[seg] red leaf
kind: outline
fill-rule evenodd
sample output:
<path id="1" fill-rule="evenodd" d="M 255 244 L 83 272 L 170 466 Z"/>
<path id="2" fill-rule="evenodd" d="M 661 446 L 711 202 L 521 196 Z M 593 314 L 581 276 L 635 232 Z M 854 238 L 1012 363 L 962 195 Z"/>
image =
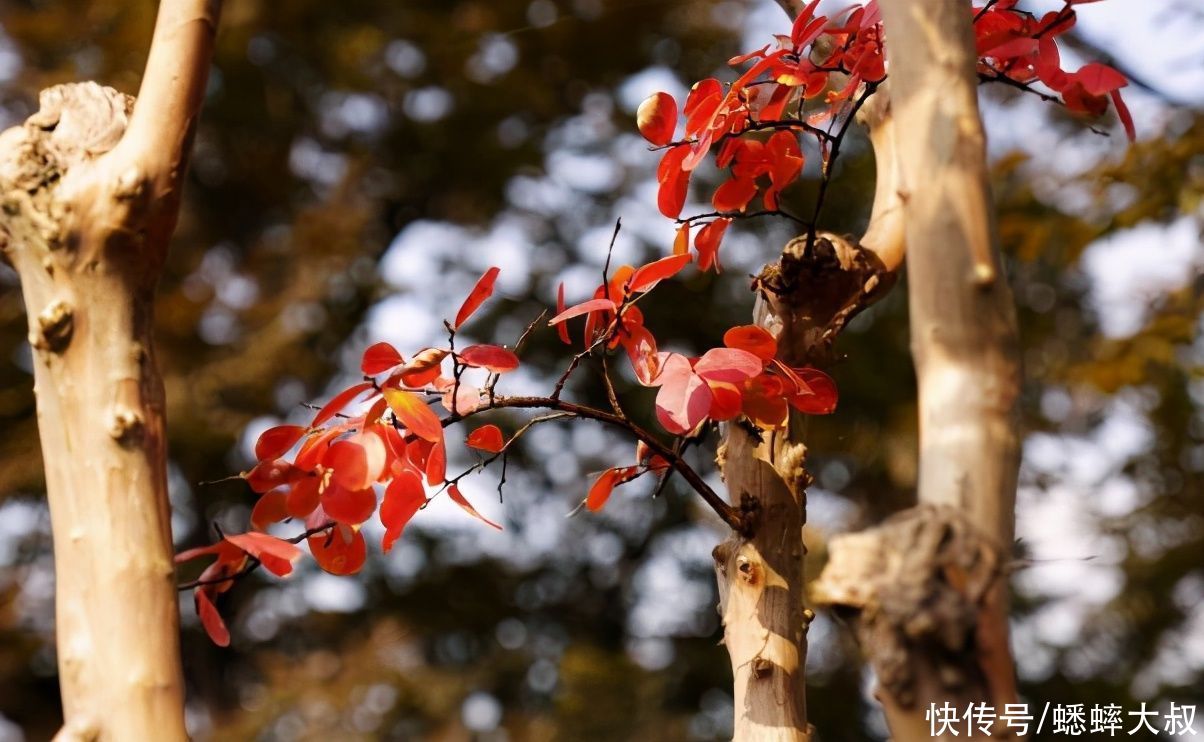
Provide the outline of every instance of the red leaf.
<path id="1" fill-rule="evenodd" d="M 510 350 L 494 345 L 472 345 L 459 352 L 459 359 L 461 363 L 473 367 L 484 368 L 495 373 L 504 373 L 517 369 L 520 364 L 518 357 Z"/>
<path id="2" fill-rule="evenodd" d="M 708 381 L 740 383 L 761 373 L 764 367 L 764 360 L 752 353 L 744 350 L 732 348 L 714 348 L 709 350 L 693 364 L 693 372 Z"/>
<path id="3" fill-rule="evenodd" d="M 252 490 L 258 493 L 264 493 L 278 486 L 288 483 L 295 472 L 295 467 L 284 459 L 262 461 L 243 476 Z"/>
<path id="4" fill-rule="evenodd" d="M 821 0 L 813 0 L 801 9 L 793 24 L 791 35 L 791 40 L 796 48 L 806 45 L 800 38 L 805 33 L 805 29 L 811 24 L 815 9 Z"/>
<path id="5" fill-rule="evenodd" d="M 425 471 L 427 483 L 432 486 L 442 484 L 446 479 L 446 448 L 443 440 L 434 443 L 426 461 Z"/>
<path id="6" fill-rule="evenodd" d="M 502 526 L 486 518 L 475 509 L 460 492 L 457 485 L 453 484 L 448 489 L 448 493 L 451 500 L 472 516 L 480 520 L 486 524 L 498 530 L 502 530 Z"/>
<path id="7" fill-rule="evenodd" d="M 386 342 L 379 342 L 366 349 L 362 357 L 361 366 L 362 372 L 367 375 L 376 375 L 389 370 L 403 363 L 403 359 L 400 353 L 390 344 Z"/>
<path id="8" fill-rule="evenodd" d="M 719 218 L 702 227 L 695 239 L 695 248 L 699 254 L 699 268 L 704 271 L 709 270 L 713 265 L 717 273 L 721 268 L 718 258 L 718 250 L 724 234 L 732 220 L 728 218 Z"/>
<path id="9" fill-rule="evenodd" d="M 712 118 L 723 98 L 722 85 L 715 78 L 708 78 L 695 83 L 687 97 L 683 111 L 686 117 L 685 131 L 687 136 L 695 136 L 700 129 Z"/>
<path id="10" fill-rule="evenodd" d="M 255 455 L 258 460 L 273 459 L 279 458 L 293 446 L 306 432 L 305 428 L 294 425 L 282 425 L 267 429 L 259 437 L 255 445 Z"/>
<path id="11" fill-rule="evenodd" d="M 801 49 L 807 46 L 816 40 L 824 32 L 828 18 L 821 16 L 813 19 L 808 23 L 800 25 L 796 22 L 791 37 L 792 42 L 796 49 Z M 819 0 L 814 0 L 811 5 L 814 6 Z M 800 15 L 798 20 L 801 20 L 806 16 Z"/>
<path id="12" fill-rule="evenodd" d="M 499 453 L 505 446 L 505 441 L 500 429 L 496 425 L 488 424 L 476 429 L 467 436 L 466 444 L 473 448 L 491 453 Z"/>
<path id="13" fill-rule="evenodd" d="M 737 66 L 755 58 L 760 58 L 764 57 L 770 45 L 766 45 L 758 50 L 733 57 L 728 60 L 728 65 L 733 66 Z"/>
<path id="14" fill-rule="evenodd" d="M 463 324 L 493 292 L 494 284 L 500 271 L 498 267 L 491 267 L 482 275 L 473 288 L 458 311 L 454 325 L 454 329 L 459 329 Z"/>
<path id="15" fill-rule="evenodd" d="M 286 576 L 292 572 L 293 565 L 302 555 L 302 551 L 295 545 L 273 536 L 257 532 L 249 532 L 244 534 L 226 535 L 225 540 L 241 549 L 261 562 L 266 569 L 278 576 Z"/>
<path id="16" fill-rule="evenodd" d="M 708 415 L 712 401 L 712 394 L 705 380 L 694 372 L 688 360 L 678 353 L 665 354 L 657 382 L 662 386 L 656 398 L 656 412 L 658 420 L 668 432 L 681 435 L 690 432 Z"/>
<path id="17" fill-rule="evenodd" d="M 790 404 L 803 413 L 816 415 L 829 414 L 836 409 L 838 398 L 838 391 L 833 379 L 818 369 L 805 367 L 792 369 L 810 389 L 810 394 L 796 394 L 790 398 Z"/>
<path id="18" fill-rule="evenodd" d="M 559 313 L 549 321 L 549 325 L 555 325 L 575 317 L 585 314 L 597 311 L 609 311 L 614 312 L 616 308 L 615 302 L 607 298 L 595 298 L 579 304 Z"/>
<path id="19" fill-rule="evenodd" d="M 383 501 L 380 507 L 380 519 L 386 530 L 382 543 L 382 550 L 387 553 L 401 535 L 404 528 L 426 501 L 425 492 L 421 481 L 413 471 L 405 470 L 394 479 L 386 489 Z"/>
<path id="20" fill-rule="evenodd" d="M 628 283 L 628 290 L 632 293 L 648 291 L 660 281 L 673 276 L 686 266 L 693 259 L 687 254 L 666 257 L 643 266 L 633 273 Z"/>
<path id="21" fill-rule="evenodd" d="M 356 490 L 371 487 L 383 474 L 387 464 L 388 452 L 384 441 L 374 432 L 356 434 L 349 438 L 333 443 L 322 458 L 322 465 L 333 470 L 332 478 L 335 483 L 344 488 Z"/>
<path id="22" fill-rule="evenodd" d="M 725 212 L 743 212 L 757 192 L 757 186 L 755 180 L 751 178 L 742 178 L 732 177 L 719 186 L 713 195 L 712 204 L 716 211 Z"/>
<path id="23" fill-rule="evenodd" d="M 652 94 L 642 102 L 636 111 L 637 126 L 641 134 L 651 143 L 656 146 L 662 146 L 672 141 L 677 121 L 678 110 L 676 101 L 671 95 L 662 92 Z"/>
<path id="24" fill-rule="evenodd" d="M 1079 82 L 1090 95 L 1102 95 L 1110 93 L 1129 84 L 1125 76 L 1109 66 L 1096 62 L 1092 62 L 1085 65 L 1071 76 L 1075 81 Z"/>
<path id="25" fill-rule="evenodd" d="M 416 472 L 425 472 L 426 463 L 434 444 L 429 441 L 418 439 L 407 445 L 407 456 L 409 463 Z"/>
<path id="26" fill-rule="evenodd" d="M 1126 135 L 1130 142 L 1135 142 L 1135 128 L 1131 113 L 1121 97 L 1119 90 L 1113 90 L 1110 94 L 1111 99 L 1116 109 L 1118 116 L 1124 127 Z"/>
<path id="27" fill-rule="evenodd" d="M 743 397 L 743 413 L 761 428 L 776 428 L 786 423 L 788 404 L 783 395 L 783 384 L 781 380 L 766 373 L 745 381 Z"/>
<path id="28" fill-rule="evenodd" d="M 687 195 L 690 173 L 682 167 L 691 150 L 690 144 L 682 144 L 667 150 L 658 167 L 658 208 L 665 217 L 676 219 L 680 215 Z"/>
<path id="29" fill-rule="evenodd" d="M 564 312 L 566 308 L 564 296 L 564 285 L 562 281 L 559 285 L 557 295 L 557 313 L 560 314 Z M 558 335 L 562 342 L 567 345 L 571 345 L 571 340 L 568 331 L 567 325 L 559 322 L 557 328 Z"/>
<path id="30" fill-rule="evenodd" d="M 254 506 L 250 518 L 251 526 L 256 529 L 263 530 L 270 524 L 282 521 L 289 517 L 286 506 L 287 498 L 285 489 L 274 489 L 261 496 Z"/>
<path id="31" fill-rule="evenodd" d="M 586 506 L 590 511 L 597 512 L 603 507 L 609 498 L 615 486 L 619 483 L 621 470 L 617 468 L 609 468 L 603 472 L 590 488 L 586 500 Z"/>
<path id="32" fill-rule="evenodd" d="M 765 152 L 768 163 L 770 180 L 775 190 L 779 191 L 791 183 L 800 173 L 804 163 L 804 159 L 797 138 L 791 131 L 778 131 L 766 142 Z"/>
<path id="33" fill-rule="evenodd" d="M 626 350 L 638 381 L 645 386 L 653 386 L 660 372 L 660 358 L 654 336 L 645 327 L 633 327 L 622 340 L 625 351 Z"/>
<path id="34" fill-rule="evenodd" d="M 312 472 L 325 454 L 332 442 L 347 430 L 342 426 L 335 426 L 330 428 L 311 434 L 301 446 L 295 458 L 295 464 L 298 469 L 307 472 Z"/>
<path id="35" fill-rule="evenodd" d="M 331 399 L 315 416 L 311 424 L 313 428 L 321 425 L 332 418 L 350 403 L 354 399 L 364 392 L 373 388 L 373 384 L 369 382 L 360 382 L 344 390 Z"/>
<path id="36" fill-rule="evenodd" d="M 220 615 L 208 596 L 208 591 L 203 588 L 195 590 L 195 600 L 198 615 L 207 634 L 216 645 L 226 648 L 230 643 L 230 635 L 226 626 Z"/>
<path id="37" fill-rule="evenodd" d="M 1068 85 L 1068 75 L 1061 70 L 1060 55 L 1055 41 L 1052 36 L 1047 35 L 1040 37 L 1037 56 L 1034 66 L 1035 71 L 1041 81 L 1055 91 L 1060 91 Z"/>
<path id="38" fill-rule="evenodd" d="M 441 400 L 443 407 L 449 411 L 463 415 L 478 410 L 482 403 L 480 389 L 475 386 L 461 381 L 458 385 L 451 379 L 451 383 L 444 387 L 444 393 Z"/>
<path id="39" fill-rule="evenodd" d="M 330 519 L 349 525 L 357 525 L 369 519 L 375 510 L 377 504 L 374 490 L 370 488 L 357 490 L 345 488 L 331 481 L 321 492 L 321 508 Z"/>
<path id="40" fill-rule="evenodd" d="M 366 560 L 366 542 L 361 532 L 346 526 L 336 526 L 329 532 L 309 536 L 308 543 L 311 553 L 319 567 L 331 574 L 340 575 L 350 575 L 358 571 Z"/>
<path id="41" fill-rule="evenodd" d="M 401 422 L 412 434 L 422 439 L 433 442 L 441 440 L 443 434 L 442 425 L 437 415 L 417 396 L 413 392 L 397 389 L 386 389 L 383 393 L 394 413 Z"/>
<path id="42" fill-rule="evenodd" d="M 707 415 L 711 420 L 722 421 L 730 420 L 741 413 L 743 404 L 743 396 L 740 389 L 735 384 L 728 382 L 716 382 L 707 380 L 712 394 L 712 403 Z"/>
<path id="43" fill-rule="evenodd" d="M 307 518 L 318 506 L 321 500 L 319 489 L 320 479 L 316 476 L 307 476 L 294 484 L 288 494 L 285 505 L 288 516 L 296 518 Z"/>
<path id="44" fill-rule="evenodd" d="M 724 335 L 724 343 L 727 347 L 740 349 L 751 353 L 767 362 L 773 360 L 777 352 L 777 341 L 773 335 L 761 327 L 754 325 L 745 325 L 731 328 Z"/>

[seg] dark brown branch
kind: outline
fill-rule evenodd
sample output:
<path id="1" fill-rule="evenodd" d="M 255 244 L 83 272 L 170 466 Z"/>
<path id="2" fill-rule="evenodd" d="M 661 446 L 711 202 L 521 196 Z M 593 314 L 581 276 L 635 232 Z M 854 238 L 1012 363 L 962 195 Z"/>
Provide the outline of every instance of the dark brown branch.
<path id="1" fill-rule="evenodd" d="M 625 430 L 647 445 L 651 451 L 665 459 L 691 486 L 728 526 L 737 531 L 741 531 L 744 524 L 738 511 L 723 500 L 683 458 L 642 427 L 628 419 L 609 412 L 584 405 L 564 401 L 554 397 L 497 397 L 490 406 L 481 408 L 470 413 L 450 415 L 442 421 L 445 427 L 491 409 L 546 409 L 569 413 L 576 417 L 606 423 Z"/>

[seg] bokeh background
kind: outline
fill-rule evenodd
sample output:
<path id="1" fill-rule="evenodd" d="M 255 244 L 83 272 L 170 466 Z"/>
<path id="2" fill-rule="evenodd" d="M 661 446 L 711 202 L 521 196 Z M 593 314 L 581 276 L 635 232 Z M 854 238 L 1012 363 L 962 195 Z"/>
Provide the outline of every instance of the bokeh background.
<path id="1" fill-rule="evenodd" d="M 304 420 L 307 404 L 350 380 L 365 345 L 387 339 L 407 353 L 442 339 L 441 323 L 486 266 L 503 267 L 497 293 L 467 334 L 510 343 L 565 282 L 571 299 L 594 286 L 616 218 L 623 218 L 615 259 L 635 263 L 667 253 L 673 227 L 655 211 L 654 156 L 633 131 L 634 106 L 654 89 L 680 93 L 701 76 L 732 76 L 724 61 L 789 29 L 784 14 L 770 0 L 289 0 L 228 0 L 180 222 L 158 303 L 158 337 L 168 390 L 174 535 L 181 548 L 211 541 L 214 525 L 242 530 L 254 497 L 240 480 L 206 484 L 246 469 L 256 433 L 279 420 Z M 1084 4 L 1066 55 L 1111 61 L 1133 80 L 1126 92 L 1140 136 L 1131 147 L 1108 119 L 1100 137 L 1056 107 L 1006 89 L 983 89 L 1003 242 L 1023 325 L 1025 447 L 1019 503 L 1014 642 L 1024 696 L 1032 703 L 1204 703 L 1204 205 L 1204 11 L 1192 1 Z M 722 535 L 715 518 L 678 486 L 655 500 L 639 485 L 621 489 L 602 515 L 567 517 L 597 470 L 631 460 L 631 442 L 585 424 L 538 430 L 508 468 L 504 504 L 497 502 L 496 472 L 465 482 L 466 495 L 508 527 L 499 535 L 438 502 L 421 514 L 387 558 L 375 550 L 361 575 L 335 579 L 306 564 L 294 578 L 244 580 L 224 605 L 235 635 L 230 650 L 210 645 L 183 597 L 189 726 L 196 739 L 705 740 L 730 737 L 730 671 L 720 638 L 709 552 Z M 53 568 L 20 291 L 10 270 L 0 270 L 0 741 L 49 739 L 60 723 L 52 631 Z M 841 343 L 849 359 L 832 370 L 843 393 L 839 411 L 811 423 L 810 568 L 819 570 L 827 535 L 873 523 L 914 500 L 916 432 L 904 285 L 851 326 Z M 150 0 L 0 0 L 0 128 L 35 111 L 38 89 L 59 82 L 90 78 L 135 93 L 156 10 Z M 791 236 L 788 224 L 740 222 L 728 232 L 722 277 L 693 275 L 658 290 L 647 311 L 659 338 L 683 350 L 705 349 L 751 312 L 746 278 Z M 882 739 L 886 734 L 847 630 L 823 614 L 810 632 L 810 710 L 824 740 Z M 843 157 L 824 214 L 827 228 L 855 232 L 864 226 L 872 188 L 872 155 L 858 138 Z M 524 371 L 502 384 L 509 391 L 547 389 L 566 357 L 548 331 L 533 336 Z M 812 165 L 786 203 L 809 212 L 816 174 Z M 650 409 L 647 391 L 625 383 L 620 392 L 631 409 Z M 595 399 L 594 372 L 585 368 L 571 392 Z"/>

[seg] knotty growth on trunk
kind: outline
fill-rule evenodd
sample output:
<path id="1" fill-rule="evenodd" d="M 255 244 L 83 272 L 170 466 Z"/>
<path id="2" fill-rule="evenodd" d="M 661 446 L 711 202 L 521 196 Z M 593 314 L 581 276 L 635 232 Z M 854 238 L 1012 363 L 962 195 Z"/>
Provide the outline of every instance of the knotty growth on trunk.
<path id="1" fill-rule="evenodd" d="M 806 517 L 805 490 L 812 480 L 806 470 L 801 416 L 793 413 L 786 431 L 767 431 L 736 424 L 728 425 L 718 458 L 732 504 L 740 510 L 743 527 L 714 549 L 714 554 L 726 646 L 734 674 L 734 737 L 738 740 L 810 740 L 811 733 L 806 714 L 804 669 L 809 612 L 804 607 L 803 561 L 806 550 L 801 536 Z M 877 157 L 878 194 L 866 233 L 860 240 L 820 232 L 812 243 L 805 235 L 789 242 L 778 261 L 765 267 L 756 282 L 758 298 L 754 321 L 777 336 L 780 359 L 789 365 L 825 367 L 833 361 L 833 342 L 850 319 L 890 289 L 903 254 L 889 97 L 883 88 L 871 97 L 858 118 L 868 127 Z"/>
<path id="2" fill-rule="evenodd" d="M 65 724 L 59 740 L 184 740 L 183 694 L 166 469 L 163 385 L 155 363 L 152 334 L 153 295 L 177 216 L 182 178 L 208 71 L 219 6 L 218 0 L 163 0 L 138 100 L 93 83 L 56 86 L 41 93 L 40 110 L 21 125 L 0 134 L 0 246 L 21 279 L 33 355 L 39 428 L 53 532 L 56 572 L 56 640 Z"/>
<path id="3" fill-rule="evenodd" d="M 831 540 L 831 559 L 813 590 L 820 602 L 848 609 L 858 617 L 858 638 L 879 680 L 878 690 L 894 740 L 929 740 L 928 705 L 987 703 L 998 709 L 1017 700 L 1007 632 L 1006 565 L 1012 543 L 1019 440 L 1016 406 L 1020 380 L 1014 307 L 1000 262 L 977 99 L 976 56 L 969 5 L 959 0 L 880 0 L 895 121 L 896 145 L 906 237 L 912 347 L 919 387 L 920 459 L 917 507 L 865 532 Z M 998 725 L 971 738 L 1012 739 L 1015 732 Z"/>

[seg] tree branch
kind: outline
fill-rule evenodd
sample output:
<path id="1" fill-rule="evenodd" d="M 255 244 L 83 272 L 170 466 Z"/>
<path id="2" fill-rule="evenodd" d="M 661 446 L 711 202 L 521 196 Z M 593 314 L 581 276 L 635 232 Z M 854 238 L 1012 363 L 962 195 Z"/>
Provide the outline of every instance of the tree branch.
<path id="1" fill-rule="evenodd" d="M 119 175 L 129 167 L 138 167 L 163 192 L 172 192 L 178 197 L 178 190 L 185 171 L 206 86 L 221 5 L 221 0 L 161 0 L 146 68 L 126 135 L 109 156 L 115 162 Z"/>

